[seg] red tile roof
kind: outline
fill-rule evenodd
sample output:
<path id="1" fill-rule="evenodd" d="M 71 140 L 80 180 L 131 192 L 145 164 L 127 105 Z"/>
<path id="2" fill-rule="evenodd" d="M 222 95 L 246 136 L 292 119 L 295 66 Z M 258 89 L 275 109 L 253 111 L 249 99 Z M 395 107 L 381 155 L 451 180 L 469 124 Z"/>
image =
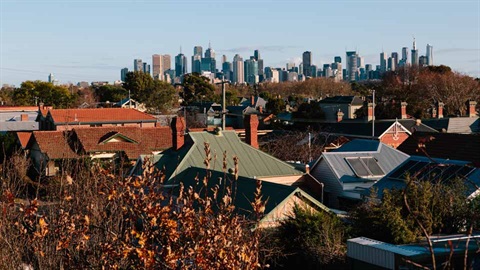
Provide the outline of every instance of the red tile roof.
<path id="1" fill-rule="evenodd" d="M 76 122 L 85 123 L 110 123 L 133 122 L 156 122 L 156 118 L 151 115 L 139 111 L 134 109 L 126 108 L 97 108 L 93 109 L 52 109 L 48 111 L 55 123 L 78 123 Z"/>
<path id="2" fill-rule="evenodd" d="M 64 131 L 33 131 L 31 142 L 36 141 L 39 147 L 41 152 L 45 154 L 51 159 L 76 158 L 80 157 L 72 149 L 69 143 L 70 140 Z M 29 146 L 31 149 L 31 145 L 29 142 Z"/>
<path id="3" fill-rule="evenodd" d="M 36 106 L 0 106 L 0 111 L 33 111 L 37 111 L 40 109 Z"/>
<path id="4" fill-rule="evenodd" d="M 75 129 L 73 130 L 82 148 L 86 153 L 105 152 L 116 152 L 123 151 L 127 155 L 129 159 L 137 159 L 139 155 L 146 154 L 150 154 L 154 151 L 164 150 L 172 146 L 172 130 L 168 127 L 122 127 L 107 127 L 85 128 Z M 119 141 L 112 141 L 115 139 L 119 139 Z"/>
<path id="5" fill-rule="evenodd" d="M 30 132 L 16 132 L 18 139 L 22 148 L 25 149 L 31 137 L 32 133 Z"/>

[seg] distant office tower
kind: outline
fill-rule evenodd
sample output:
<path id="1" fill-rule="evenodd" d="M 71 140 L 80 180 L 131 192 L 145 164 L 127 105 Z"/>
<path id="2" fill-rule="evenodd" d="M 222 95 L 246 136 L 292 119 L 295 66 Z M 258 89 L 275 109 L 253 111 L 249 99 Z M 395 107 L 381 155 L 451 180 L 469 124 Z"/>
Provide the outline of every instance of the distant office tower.
<path id="1" fill-rule="evenodd" d="M 380 52 L 380 72 L 384 72 L 387 71 L 387 57 L 385 53 L 386 52 L 382 52 L 381 54 Z"/>
<path id="2" fill-rule="evenodd" d="M 166 54 L 162 56 L 163 60 L 163 70 L 164 68 L 163 72 L 165 72 L 167 70 L 171 69 L 171 56 L 167 54 Z"/>
<path id="3" fill-rule="evenodd" d="M 348 77 L 347 75 L 348 81 L 355 81 L 356 79 L 358 69 L 357 66 L 357 56 L 356 52 L 347 52 L 347 57 L 348 73 Z"/>
<path id="4" fill-rule="evenodd" d="M 393 57 L 389 57 L 388 60 L 388 70 L 391 71 L 395 71 L 396 69 L 395 59 Z"/>
<path id="5" fill-rule="evenodd" d="M 236 83 L 241 84 L 245 82 L 244 79 L 244 64 L 243 59 L 240 55 L 236 54 L 233 59 L 233 82 Z"/>
<path id="6" fill-rule="evenodd" d="M 50 73 L 48 77 L 48 82 L 50 83 L 54 83 L 54 77 L 53 73 Z"/>
<path id="7" fill-rule="evenodd" d="M 222 55 L 222 64 L 228 61 L 227 58 L 227 56 L 226 55 Z"/>
<path id="8" fill-rule="evenodd" d="M 365 67 L 366 78 L 367 80 L 369 79 L 373 79 L 373 68 L 371 64 L 366 64 Z"/>
<path id="9" fill-rule="evenodd" d="M 176 77 L 180 77 L 183 75 L 187 73 L 187 60 L 184 54 L 180 53 L 175 57 L 175 75 Z"/>
<path id="10" fill-rule="evenodd" d="M 194 48 L 193 55 L 201 55 L 203 54 L 203 50 L 202 46 L 195 46 Z"/>
<path id="11" fill-rule="evenodd" d="M 346 64 L 347 74 L 350 68 L 349 65 L 349 60 L 350 56 L 353 56 L 351 55 L 355 56 L 355 61 L 357 61 L 356 59 L 357 55 L 356 51 L 347 51 L 346 54 L 346 62 L 347 66 Z"/>
<path id="12" fill-rule="evenodd" d="M 126 75 L 128 72 L 128 68 L 124 67 L 126 68 L 121 69 L 121 81 L 125 81 Z"/>
<path id="13" fill-rule="evenodd" d="M 245 80 L 249 85 L 253 85 L 257 83 L 258 83 L 258 62 L 254 59 L 256 58 L 252 56 L 250 59 L 245 60 L 244 65 L 244 72 Z"/>
<path id="14" fill-rule="evenodd" d="M 227 61 L 224 61 L 222 65 L 222 71 L 226 80 L 228 80 L 232 81 L 234 79 L 232 78 L 233 72 L 233 64 Z"/>
<path id="15" fill-rule="evenodd" d="M 361 68 L 364 67 L 365 63 L 364 62 L 364 57 L 358 56 L 357 59 L 357 68 Z"/>
<path id="16" fill-rule="evenodd" d="M 400 61 L 402 66 L 407 66 L 409 63 L 408 51 L 408 47 L 403 47 L 402 50 L 402 59 Z"/>
<path id="17" fill-rule="evenodd" d="M 411 51 L 411 64 L 414 66 L 418 66 L 419 62 L 419 58 L 418 51 L 416 48 L 416 42 L 414 37 L 413 42 L 413 47 Z"/>
<path id="18" fill-rule="evenodd" d="M 217 72 L 216 71 L 216 68 L 215 51 L 212 49 L 210 44 L 209 43 L 209 47 L 205 52 L 205 56 L 202 60 L 201 65 L 201 70 L 204 71 L 209 71 L 213 73 Z"/>
<path id="19" fill-rule="evenodd" d="M 155 54 L 153 55 L 152 56 L 152 66 L 153 70 L 152 71 L 152 75 L 154 79 L 159 79 L 161 80 L 163 76 L 163 73 L 161 73 L 161 71 L 163 63 L 162 55 Z M 160 76 L 161 74 L 162 76 Z"/>
<path id="20" fill-rule="evenodd" d="M 266 67 L 264 70 L 265 80 L 267 82 L 276 83 L 280 82 L 280 75 L 278 70 L 270 67 Z"/>
<path id="21" fill-rule="evenodd" d="M 197 73 L 201 73 L 201 67 L 203 48 L 200 46 L 195 46 L 193 51 L 192 62 L 192 74 L 193 72 Z"/>
<path id="22" fill-rule="evenodd" d="M 335 56 L 334 58 L 334 62 L 337 63 L 341 63 L 342 61 L 341 60 L 341 56 Z"/>
<path id="23" fill-rule="evenodd" d="M 419 59 L 419 66 L 424 67 L 422 66 L 427 66 L 428 60 L 429 59 L 425 56 L 420 56 Z"/>
<path id="24" fill-rule="evenodd" d="M 141 59 L 134 59 L 134 71 L 137 72 L 142 72 L 143 70 L 143 63 Z"/>
<path id="25" fill-rule="evenodd" d="M 427 44 L 426 51 L 427 65 L 434 65 L 433 58 L 433 46 L 429 44 Z"/>
<path id="26" fill-rule="evenodd" d="M 335 81 L 339 81 L 343 80 L 343 75 L 342 64 L 338 62 L 334 63 L 335 65 L 335 69 L 333 70 L 335 78 Z"/>
<path id="27" fill-rule="evenodd" d="M 310 70 L 311 70 L 310 73 L 312 77 L 317 77 L 317 73 L 318 69 L 316 65 L 311 65 Z"/>
<path id="28" fill-rule="evenodd" d="M 303 59 L 302 65 L 303 63 L 303 69 L 301 73 L 307 77 L 311 77 L 312 76 L 311 72 L 312 58 L 312 53 L 309 51 L 305 51 L 302 56 L 302 61 Z"/>
<path id="29" fill-rule="evenodd" d="M 145 62 L 144 64 L 143 62 L 143 70 L 141 70 L 145 73 L 150 75 L 150 65 Z"/>
<path id="30" fill-rule="evenodd" d="M 259 50 L 254 50 L 254 57 L 257 62 L 259 59 L 261 59 L 260 55 Z"/>
<path id="31" fill-rule="evenodd" d="M 295 67 L 295 63 L 287 63 L 286 66 L 286 70 L 289 71 L 294 69 Z"/>
<path id="32" fill-rule="evenodd" d="M 394 66 L 397 67 L 399 62 L 399 60 L 398 53 L 396 52 L 392 52 L 391 57 L 393 58 L 392 62 L 393 61 L 392 63 L 394 63 Z"/>
<path id="33" fill-rule="evenodd" d="M 333 75 L 333 71 L 330 64 L 324 64 L 323 67 L 323 77 L 328 78 L 332 77 Z"/>

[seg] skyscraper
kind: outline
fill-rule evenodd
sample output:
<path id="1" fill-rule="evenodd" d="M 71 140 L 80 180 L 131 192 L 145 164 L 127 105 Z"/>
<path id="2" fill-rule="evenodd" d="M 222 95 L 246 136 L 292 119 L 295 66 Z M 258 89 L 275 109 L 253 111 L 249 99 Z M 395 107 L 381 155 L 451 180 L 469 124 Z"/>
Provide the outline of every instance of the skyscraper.
<path id="1" fill-rule="evenodd" d="M 419 66 L 424 67 L 422 66 L 427 66 L 428 59 L 427 57 L 422 55 L 422 56 L 419 57 Z"/>
<path id="2" fill-rule="evenodd" d="M 50 73 L 48 77 L 48 81 L 49 83 L 53 83 L 54 81 L 54 77 L 53 73 Z"/>
<path id="3" fill-rule="evenodd" d="M 175 73 L 176 77 L 180 77 L 183 75 L 187 73 L 187 60 L 184 54 L 180 53 L 175 57 Z"/>
<path id="4" fill-rule="evenodd" d="M 398 53 L 396 52 L 392 52 L 391 57 L 394 59 L 392 60 L 396 68 L 398 66 L 399 60 Z"/>
<path id="5" fill-rule="evenodd" d="M 166 68 L 165 57 L 167 55 L 162 55 L 154 54 L 152 57 L 152 67 L 153 65 L 152 75 L 154 79 L 163 80 L 164 78 L 164 71 L 171 67 Z"/>
<path id="6" fill-rule="evenodd" d="M 312 76 L 311 71 L 312 58 L 312 54 L 311 51 L 305 51 L 302 56 L 303 64 L 303 72 L 302 74 L 308 77 L 310 77 Z"/>
<path id="7" fill-rule="evenodd" d="M 200 46 L 195 46 L 193 51 L 192 62 L 192 73 L 201 73 L 201 67 L 203 48 Z"/>
<path id="8" fill-rule="evenodd" d="M 224 74 L 224 78 L 227 80 L 233 81 L 233 66 L 231 62 L 226 61 L 222 63 L 222 73 Z"/>
<path id="9" fill-rule="evenodd" d="M 386 72 L 387 70 L 387 57 L 385 53 L 386 52 L 382 52 L 381 54 L 380 52 L 380 72 Z"/>
<path id="10" fill-rule="evenodd" d="M 403 47 L 402 50 L 402 60 L 400 60 L 401 67 L 402 66 L 407 66 L 408 64 L 408 47 Z"/>
<path id="11" fill-rule="evenodd" d="M 258 83 L 258 62 L 256 61 L 254 56 L 253 56 L 249 59 L 245 60 L 244 65 L 244 72 L 245 80 L 249 85 L 253 85 L 257 83 Z"/>
<path id="12" fill-rule="evenodd" d="M 134 71 L 137 72 L 143 72 L 143 63 L 141 59 L 134 59 Z"/>
<path id="13" fill-rule="evenodd" d="M 361 68 L 364 67 L 365 63 L 364 62 L 364 57 L 358 56 L 357 57 L 357 68 Z"/>
<path id="14" fill-rule="evenodd" d="M 216 71 L 216 68 L 215 51 L 212 49 L 210 44 L 209 43 L 209 47 L 205 52 L 205 57 L 202 59 L 201 68 L 202 71 L 209 71 L 213 73 L 217 72 Z"/>
<path id="15" fill-rule="evenodd" d="M 334 59 L 334 63 L 341 63 L 342 61 L 341 60 L 341 56 L 335 56 Z"/>
<path id="16" fill-rule="evenodd" d="M 236 54 L 233 59 L 233 82 L 236 83 L 240 84 L 244 83 L 244 64 L 243 59 L 240 55 Z"/>
<path id="17" fill-rule="evenodd" d="M 411 62 L 412 66 L 418 66 L 419 62 L 419 58 L 418 51 L 416 48 L 416 42 L 414 37 L 413 42 L 413 47 L 411 51 Z"/>
<path id="18" fill-rule="evenodd" d="M 121 69 L 121 81 L 125 81 L 126 75 L 128 72 L 128 68 L 124 67 L 126 68 Z"/>
<path id="19" fill-rule="evenodd" d="M 347 52 L 347 57 L 348 71 L 348 75 L 347 77 L 348 81 L 355 81 L 356 79 L 358 70 L 357 65 L 357 55 L 355 51 Z"/>
<path id="20" fill-rule="evenodd" d="M 150 75 L 150 65 L 145 62 L 144 64 L 143 62 L 143 66 L 142 70 L 143 69 L 142 71 L 145 73 Z"/>
<path id="21" fill-rule="evenodd" d="M 427 44 L 426 49 L 426 55 L 427 65 L 432 65 L 434 64 L 433 59 L 433 46 L 429 44 Z"/>

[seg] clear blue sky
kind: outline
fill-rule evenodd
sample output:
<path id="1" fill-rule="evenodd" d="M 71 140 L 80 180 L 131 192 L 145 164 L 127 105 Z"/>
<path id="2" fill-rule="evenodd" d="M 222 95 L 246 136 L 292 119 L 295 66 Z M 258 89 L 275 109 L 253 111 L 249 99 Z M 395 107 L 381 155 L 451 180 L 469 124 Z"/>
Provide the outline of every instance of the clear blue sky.
<path id="1" fill-rule="evenodd" d="M 314 63 L 318 65 L 332 62 L 334 55 L 340 55 L 345 62 L 345 50 L 357 50 L 367 63 L 378 64 L 382 49 L 389 54 L 393 51 L 401 52 L 403 46 L 412 47 L 412 34 L 416 37 L 420 55 L 424 55 L 427 42 L 434 46 L 434 62 L 451 66 L 455 70 L 480 78 L 480 0 L 456 1 L 429 0 L 409 1 L 383 1 L 301 0 L 294 1 L 278 0 L 146 0 L 142 1 L 114 0 L 0 0 L 0 84 L 8 83 L 17 85 L 26 80 L 47 80 L 48 73 L 53 73 L 60 83 L 101 80 L 112 81 L 120 79 L 120 68 L 127 67 L 132 70 L 134 57 L 151 63 L 151 54 L 178 54 L 181 45 L 189 61 L 189 70 L 193 46 L 200 45 L 207 49 L 209 40 L 217 54 L 217 68 L 220 68 L 221 55 L 226 54 L 230 62 L 236 52 L 246 59 L 258 48 L 266 66 L 283 67 L 287 61 L 298 61 L 305 50 L 312 51 Z"/>

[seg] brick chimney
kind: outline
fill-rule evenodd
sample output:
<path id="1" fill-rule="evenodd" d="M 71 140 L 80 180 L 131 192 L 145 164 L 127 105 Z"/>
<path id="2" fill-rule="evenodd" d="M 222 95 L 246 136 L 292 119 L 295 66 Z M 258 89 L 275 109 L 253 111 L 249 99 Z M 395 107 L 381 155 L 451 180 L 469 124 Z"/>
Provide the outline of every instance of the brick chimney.
<path id="1" fill-rule="evenodd" d="M 258 149 L 259 148 L 257 131 L 259 123 L 258 116 L 253 114 L 251 115 L 245 115 L 244 121 L 245 129 L 245 142 L 253 147 Z"/>
<path id="2" fill-rule="evenodd" d="M 440 118 L 438 119 L 443 118 L 443 113 L 444 103 L 442 102 L 438 102 L 437 107 L 437 117 Z"/>
<path id="3" fill-rule="evenodd" d="M 251 97 L 251 106 L 254 107 L 255 105 L 255 97 L 253 94 Z"/>
<path id="4" fill-rule="evenodd" d="M 374 112 L 373 111 L 373 103 L 368 103 L 367 106 L 367 119 L 368 121 L 372 121 L 373 119 Z"/>
<path id="5" fill-rule="evenodd" d="M 403 119 L 407 119 L 407 112 L 406 108 L 408 104 L 405 102 L 401 102 L 401 117 L 399 118 Z"/>
<path id="6" fill-rule="evenodd" d="M 477 102 L 472 100 L 470 100 L 470 102 L 469 100 L 467 104 L 468 106 L 468 117 L 476 117 L 477 113 L 476 112 L 476 108 Z"/>
<path id="7" fill-rule="evenodd" d="M 343 120 L 344 114 L 340 109 L 339 109 L 337 113 L 336 114 L 337 118 L 337 122 L 341 122 Z"/>
<path id="8" fill-rule="evenodd" d="M 27 121 L 28 121 L 28 114 L 21 114 L 21 120 L 22 122 Z"/>
<path id="9" fill-rule="evenodd" d="M 184 144 L 185 132 L 185 122 L 183 117 L 176 116 L 178 117 L 173 118 L 171 123 L 172 135 L 172 147 L 176 150 L 180 149 L 183 145 Z"/>
<path id="10" fill-rule="evenodd" d="M 436 118 L 437 116 L 437 110 L 434 106 L 432 109 L 432 118 Z"/>
<path id="11" fill-rule="evenodd" d="M 261 106 L 259 106 L 259 110 L 258 108 L 260 114 L 264 113 L 263 112 L 263 107 Z"/>

